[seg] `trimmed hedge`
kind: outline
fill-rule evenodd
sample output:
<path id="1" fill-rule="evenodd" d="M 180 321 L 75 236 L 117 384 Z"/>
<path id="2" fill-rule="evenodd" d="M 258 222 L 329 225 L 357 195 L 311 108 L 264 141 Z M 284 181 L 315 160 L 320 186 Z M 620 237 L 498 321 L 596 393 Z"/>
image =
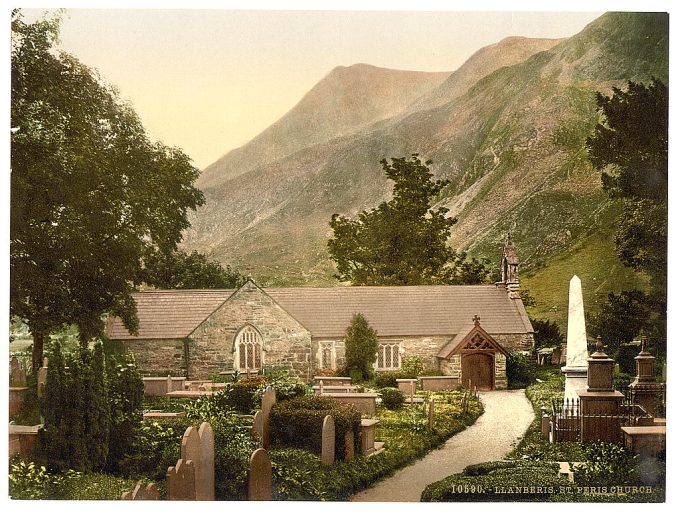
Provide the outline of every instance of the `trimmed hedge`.
<path id="1" fill-rule="evenodd" d="M 304 396 L 276 403 L 272 409 L 270 420 L 272 442 L 281 447 L 295 447 L 309 450 L 315 453 L 319 453 L 321 449 L 321 438 L 322 426 L 325 416 L 330 415 L 334 418 L 335 428 L 336 458 L 341 459 L 344 454 L 344 437 L 346 432 L 350 431 L 354 432 L 355 449 L 360 450 L 361 415 L 354 405 L 340 403 L 330 398 L 318 396 Z"/>
<path id="2" fill-rule="evenodd" d="M 244 413 L 250 413 L 256 406 L 256 399 L 258 391 L 266 385 L 266 378 L 259 376 L 243 378 L 232 384 L 227 391 L 228 403 L 239 412 Z"/>
<path id="3" fill-rule="evenodd" d="M 461 474 L 456 474 L 427 486 L 421 496 L 421 502 L 663 502 L 665 495 L 664 487 L 652 486 L 649 492 L 639 489 L 619 492 L 610 486 L 598 488 L 588 482 L 585 489 L 558 476 L 559 465 L 554 462 L 515 461 L 498 461 L 467 466 Z"/>
<path id="4" fill-rule="evenodd" d="M 392 410 L 396 410 L 402 407 L 405 401 L 405 395 L 402 391 L 397 388 L 393 388 L 387 387 L 388 388 L 383 388 L 379 391 L 382 401 L 382 405 L 386 408 Z"/>

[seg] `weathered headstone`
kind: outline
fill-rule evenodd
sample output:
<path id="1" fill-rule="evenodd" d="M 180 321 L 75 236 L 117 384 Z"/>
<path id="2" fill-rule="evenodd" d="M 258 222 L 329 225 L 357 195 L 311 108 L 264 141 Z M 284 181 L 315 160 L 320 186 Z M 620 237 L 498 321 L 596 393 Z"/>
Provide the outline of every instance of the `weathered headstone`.
<path id="1" fill-rule="evenodd" d="M 264 427 L 264 417 L 262 411 L 257 411 L 253 419 L 253 423 L 252 434 L 255 439 L 260 443 L 262 443 Z"/>
<path id="2" fill-rule="evenodd" d="M 195 476 L 194 471 L 194 465 L 192 461 L 186 461 L 180 458 L 174 467 L 169 467 L 166 475 L 167 497 L 168 500 L 196 500 Z"/>
<path id="3" fill-rule="evenodd" d="M 249 464 L 248 477 L 248 501 L 268 501 L 272 500 L 272 467 L 270 458 L 266 450 L 262 448 L 258 448 L 251 456 Z"/>
<path id="4" fill-rule="evenodd" d="M 344 440 L 344 450 L 345 452 L 344 457 L 344 461 L 347 462 L 354 460 L 355 450 L 355 446 L 354 431 L 349 430 L 345 433 Z"/>
<path id="5" fill-rule="evenodd" d="M 335 425 L 333 417 L 328 415 L 323 419 L 321 446 L 321 464 L 324 466 L 329 466 L 333 465 L 335 458 Z"/>
<path id="6" fill-rule="evenodd" d="M 577 391 L 586 389 L 587 383 L 587 364 L 588 356 L 585 321 L 581 281 L 575 274 L 570 281 L 569 290 L 569 304 L 567 336 L 566 365 L 561 369 L 566 378 L 564 398 L 565 402 L 578 397 Z"/>
<path id="7" fill-rule="evenodd" d="M 319 382 L 319 394 L 322 395 L 324 394 L 324 382 L 325 381 L 321 380 Z"/>
<path id="8" fill-rule="evenodd" d="M 433 399 L 432 398 L 429 402 L 428 419 L 428 427 L 433 430 L 434 422 L 434 403 L 435 403 Z"/>
<path id="9" fill-rule="evenodd" d="M 48 359 L 44 357 L 43 362 L 43 366 L 38 369 L 37 374 L 37 391 L 38 397 L 42 397 L 44 393 L 46 382 L 47 373 L 48 367 Z"/>
<path id="10" fill-rule="evenodd" d="M 10 362 L 10 386 L 13 387 L 26 386 L 26 372 L 21 363 L 15 355 Z"/>
<path id="11" fill-rule="evenodd" d="M 265 449 L 269 448 L 271 440 L 270 439 L 270 426 L 269 419 L 271 410 L 276 401 L 276 395 L 275 390 L 270 387 L 268 387 L 263 394 L 262 399 L 262 406 L 261 410 L 263 415 L 263 426 L 262 445 Z"/>
<path id="12" fill-rule="evenodd" d="M 173 390 L 172 376 L 168 374 L 167 379 L 167 385 L 166 383 L 167 392 L 165 393 L 171 393 Z"/>
<path id="13" fill-rule="evenodd" d="M 160 495 L 154 483 L 150 483 L 145 487 L 143 487 L 141 481 L 138 481 L 135 487 L 132 492 L 124 492 L 121 497 L 121 500 L 160 500 Z"/>
<path id="14" fill-rule="evenodd" d="M 194 473 L 196 496 L 196 500 L 202 500 L 209 501 L 214 500 L 215 491 L 214 478 L 214 434 L 210 424 L 204 422 L 198 429 L 192 426 L 186 430 L 182 440 L 181 451 L 181 458 L 186 461 L 192 461 L 194 466 Z"/>

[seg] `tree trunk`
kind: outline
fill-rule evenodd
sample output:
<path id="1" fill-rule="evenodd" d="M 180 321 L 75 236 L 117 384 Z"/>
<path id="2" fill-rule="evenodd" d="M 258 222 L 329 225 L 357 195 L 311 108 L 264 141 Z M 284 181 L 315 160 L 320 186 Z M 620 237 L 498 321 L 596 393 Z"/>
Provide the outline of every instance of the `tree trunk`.
<path id="1" fill-rule="evenodd" d="M 33 335 L 32 363 L 32 372 L 35 374 L 42 365 L 43 359 L 44 342 L 46 335 L 44 332 L 34 332 Z"/>

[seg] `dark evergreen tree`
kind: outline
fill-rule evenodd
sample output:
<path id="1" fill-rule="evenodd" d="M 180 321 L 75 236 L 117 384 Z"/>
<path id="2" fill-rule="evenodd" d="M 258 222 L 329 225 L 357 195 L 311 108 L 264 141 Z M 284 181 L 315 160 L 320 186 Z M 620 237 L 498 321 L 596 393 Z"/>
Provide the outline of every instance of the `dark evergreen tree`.
<path id="1" fill-rule="evenodd" d="M 353 316 L 350 326 L 347 329 L 344 340 L 345 348 L 346 365 L 351 372 L 354 369 L 360 370 L 364 378 L 369 378 L 372 373 L 373 364 L 375 363 L 378 349 L 378 338 L 377 333 L 369 324 L 365 317 L 362 314 L 358 313 Z"/>
<path id="2" fill-rule="evenodd" d="M 616 247 L 622 264 L 650 276 L 650 292 L 626 291 L 620 294 L 610 294 L 600 313 L 593 321 L 594 333 L 601 334 L 607 343 L 613 346 L 628 342 L 642 330 L 648 333 L 652 342 L 661 352 L 665 352 L 666 332 L 666 315 L 668 218 L 668 87 L 659 80 L 653 79 L 650 85 L 630 82 L 626 91 L 614 87 L 612 97 L 598 94 L 597 101 L 603 120 L 587 142 L 590 159 L 596 168 L 602 172 L 603 187 L 613 198 L 623 202 L 625 209 L 620 218 L 616 238 Z"/>
<path id="3" fill-rule="evenodd" d="M 144 390 L 143 382 L 136 365 L 132 353 L 126 352 L 119 352 L 107 356 L 108 400 L 110 407 L 109 449 L 106 468 L 113 471 L 119 471 L 121 462 L 131 449 L 142 420 L 142 405 Z"/>
<path id="4" fill-rule="evenodd" d="M 488 278 L 490 271 L 484 262 L 467 259 L 465 253 L 456 251 L 447 245 L 451 227 L 458 221 L 454 218 L 447 216 L 448 208 L 433 206 L 437 197 L 447 184 L 447 180 L 433 180 L 433 175 L 429 169 L 430 161 L 422 162 L 416 153 L 409 158 L 393 158 L 389 164 L 384 158 L 381 163 L 386 176 L 394 182 L 393 198 L 371 210 L 361 212 L 355 220 L 337 214 L 333 214 L 330 225 L 333 230 L 333 238 L 328 241 L 330 257 L 336 263 L 338 272 L 336 277 L 342 281 L 349 281 L 354 285 L 472 284 L 481 282 Z"/>
<path id="5" fill-rule="evenodd" d="M 110 412 L 103 351 L 101 341 L 94 345 L 94 351 L 81 350 L 81 360 L 83 364 L 83 375 L 82 379 L 84 395 L 85 436 L 90 465 L 93 470 L 101 470 L 106 464 L 109 448 Z"/>
<path id="6" fill-rule="evenodd" d="M 43 395 L 40 402 L 41 411 L 43 419 L 43 426 L 38 435 L 38 451 L 49 464 L 50 468 L 55 469 L 67 468 L 68 460 L 68 452 L 66 446 L 66 441 L 60 430 L 63 425 L 68 422 L 69 411 L 66 407 L 67 396 L 65 369 L 64 361 L 59 342 L 55 342 L 53 346 Z"/>

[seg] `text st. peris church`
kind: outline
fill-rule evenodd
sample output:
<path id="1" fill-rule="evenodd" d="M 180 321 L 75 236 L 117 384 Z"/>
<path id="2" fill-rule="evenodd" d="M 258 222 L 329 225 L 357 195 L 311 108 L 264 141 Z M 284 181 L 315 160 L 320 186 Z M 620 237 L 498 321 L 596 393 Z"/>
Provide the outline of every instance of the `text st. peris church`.
<path id="1" fill-rule="evenodd" d="M 518 259 L 515 245 L 509 239 L 504 245 L 501 263 L 501 280 L 495 284 L 485 285 L 389 286 L 261 288 L 250 279 L 236 290 L 155 290 L 134 293 L 140 327 L 135 335 L 129 333 L 119 318 L 109 318 L 106 336 L 113 341 L 120 341 L 135 354 L 139 368 L 145 373 L 183 375 L 195 379 L 206 379 L 219 372 L 238 370 L 242 372 L 283 366 L 303 379 L 309 379 L 321 369 L 338 369 L 344 366 L 344 336 L 354 314 L 361 312 L 378 334 L 379 348 L 375 364 L 376 371 L 398 370 L 404 357 L 416 356 L 422 359 L 426 367 L 438 369 L 445 375 L 459 376 L 461 382 L 476 385 L 482 389 L 507 388 L 506 358 L 510 351 L 531 349 L 533 342 L 533 329 L 519 294 Z"/>

